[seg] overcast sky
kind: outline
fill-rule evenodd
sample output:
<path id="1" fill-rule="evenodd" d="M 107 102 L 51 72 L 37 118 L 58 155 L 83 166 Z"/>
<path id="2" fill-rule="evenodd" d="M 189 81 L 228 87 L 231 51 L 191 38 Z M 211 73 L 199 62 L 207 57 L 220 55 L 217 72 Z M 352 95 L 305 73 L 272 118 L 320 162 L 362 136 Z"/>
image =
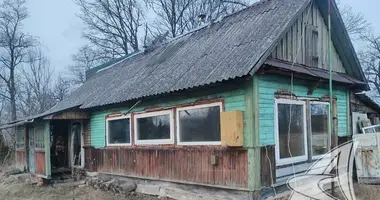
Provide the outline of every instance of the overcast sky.
<path id="1" fill-rule="evenodd" d="M 65 73 L 67 67 L 71 62 L 71 55 L 86 42 L 81 37 L 81 31 L 83 30 L 84 26 L 75 14 L 78 13 L 78 8 L 72 0 L 28 0 L 28 4 L 27 4 L 30 17 L 25 24 L 25 31 L 26 31 L 35 36 L 39 37 L 41 43 L 46 54 L 51 61 L 52 66 L 54 67 L 55 73 Z M 380 0 L 341 0 L 341 3 L 350 5 L 355 12 L 359 12 L 363 13 L 365 17 L 373 26 L 377 34 L 380 34 L 380 27 L 379 16 Z"/>

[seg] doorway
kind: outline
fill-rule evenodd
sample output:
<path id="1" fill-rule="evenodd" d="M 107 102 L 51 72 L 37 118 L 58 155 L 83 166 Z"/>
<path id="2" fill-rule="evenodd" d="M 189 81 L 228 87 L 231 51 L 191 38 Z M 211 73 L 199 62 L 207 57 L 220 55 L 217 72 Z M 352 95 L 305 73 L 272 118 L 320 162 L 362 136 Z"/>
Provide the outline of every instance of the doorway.
<path id="1" fill-rule="evenodd" d="M 51 122 L 51 136 L 50 134 L 51 141 L 51 162 L 53 170 L 54 172 L 55 170 L 54 169 L 61 171 L 64 169 L 69 167 L 69 157 L 68 150 L 69 150 L 68 146 L 69 142 L 68 138 L 69 124 L 67 120 L 56 120 Z"/>

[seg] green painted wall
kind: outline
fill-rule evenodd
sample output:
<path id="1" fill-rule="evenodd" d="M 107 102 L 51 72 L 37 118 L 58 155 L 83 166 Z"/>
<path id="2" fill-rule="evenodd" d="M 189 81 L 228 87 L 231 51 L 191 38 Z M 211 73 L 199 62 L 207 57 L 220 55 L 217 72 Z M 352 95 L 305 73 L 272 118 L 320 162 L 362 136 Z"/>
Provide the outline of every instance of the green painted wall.
<path id="1" fill-rule="evenodd" d="M 225 111 L 240 110 L 245 111 L 246 107 L 245 100 L 246 102 L 244 86 L 240 89 L 222 92 L 213 93 L 211 89 L 204 95 L 194 96 L 180 99 L 176 97 L 176 100 L 170 99 L 157 98 L 156 100 L 151 100 L 146 102 L 142 102 L 139 106 L 135 107 L 132 111 L 133 112 L 143 111 L 145 108 L 154 106 L 155 107 L 176 106 L 174 105 L 186 104 L 195 102 L 200 99 L 224 98 Z M 106 127 L 105 120 L 106 116 L 113 112 L 127 112 L 129 108 L 127 107 L 120 107 L 122 108 L 110 109 L 101 111 L 93 112 L 91 118 L 91 146 L 98 148 L 103 148 L 105 145 L 105 137 Z M 246 130 L 245 126 L 243 130 Z M 243 113 L 246 115 L 246 112 Z M 243 117 L 246 119 L 246 116 Z"/>
<path id="2" fill-rule="evenodd" d="M 259 83 L 259 87 L 258 91 L 259 95 L 259 135 L 260 145 L 271 145 L 275 144 L 275 140 L 274 133 L 275 135 L 274 124 L 274 93 L 279 90 L 291 90 L 291 81 L 289 78 L 285 77 L 270 75 L 258 75 Z M 337 87 L 332 87 L 335 88 L 332 95 L 337 97 L 338 121 L 338 136 L 348 136 L 347 121 L 347 101 L 348 91 L 344 89 L 337 89 Z M 294 84 L 294 92 L 296 96 L 303 97 L 322 97 L 328 95 L 329 92 L 327 87 L 319 87 L 314 91 L 312 95 L 307 95 L 309 89 L 308 85 L 312 84 L 305 81 L 296 81 L 295 79 Z"/>

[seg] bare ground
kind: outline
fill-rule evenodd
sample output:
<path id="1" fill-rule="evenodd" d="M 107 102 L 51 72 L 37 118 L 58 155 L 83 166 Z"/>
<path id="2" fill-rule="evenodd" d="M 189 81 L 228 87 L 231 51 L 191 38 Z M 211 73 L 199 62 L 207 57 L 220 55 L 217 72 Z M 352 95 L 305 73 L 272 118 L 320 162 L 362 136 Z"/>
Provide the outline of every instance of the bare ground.
<path id="1" fill-rule="evenodd" d="M 4 175 L 4 172 L 9 171 L 10 167 L 4 167 L 0 173 L 0 199 L 15 200 L 110 200 L 108 199 L 117 200 L 158 200 L 159 198 L 155 196 L 146 195 L 133 192 L 127 196 L 115 195 L 111 192 L 106 192 L 88 187 L 84 185 L 80 186 L 53 187 L 49 186 L 38 186 L 35 184 L 28 183 L 24 177 L 18 179 L 13 176 L 8 177 Z M 170 199 L 164 198 L 159 199 L 169 200 Z"/>
<path id="2" fill-rule="evenodd" d="M 380 198 L 380 185 L 372 185 L 356 184 L 354 187 L 355 193 L 357 197 L 357 200 L 379 200 Z"/>
<path id="3" fill-rule="evenodd" d="M 133 193 L 127 196 L 116 196 L 112 194 L 93 189 L 88 187 L 84 187 L 68 188 L 69 187 L 61 188 L 53 188 L 48 186 L 44 187 L 22 183 L 8 184 L 0 183 L 0 195 L 1 199 L 18 200 L 74 200 L 106 200 L 110 199 L 119 200 L 157 200 L 158 198 L 153 196 L 145 195 L 141 194 Z"/>

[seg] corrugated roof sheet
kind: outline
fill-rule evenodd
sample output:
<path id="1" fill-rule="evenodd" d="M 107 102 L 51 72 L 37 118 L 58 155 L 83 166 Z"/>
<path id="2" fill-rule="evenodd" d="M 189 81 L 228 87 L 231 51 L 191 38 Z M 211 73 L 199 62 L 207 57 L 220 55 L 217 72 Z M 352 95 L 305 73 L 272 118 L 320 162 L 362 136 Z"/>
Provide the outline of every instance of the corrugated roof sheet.
<path id="1" fill-rule="evenodd" d="M 88 108 L 112 104 L 154 95 L 192 88 L 239 77 L 249 74 L 261 58 L 287 29 L 292 21 L 298 16 L 311 0 L 263 0 L 248 8 L 227 17 L 220 21 L 172 40 L 158 47 L 152 51 L 138 54 L 119 63 L 95 75 L 67 98 L 48 111 L 51 113 L 77 106 Z"/>

